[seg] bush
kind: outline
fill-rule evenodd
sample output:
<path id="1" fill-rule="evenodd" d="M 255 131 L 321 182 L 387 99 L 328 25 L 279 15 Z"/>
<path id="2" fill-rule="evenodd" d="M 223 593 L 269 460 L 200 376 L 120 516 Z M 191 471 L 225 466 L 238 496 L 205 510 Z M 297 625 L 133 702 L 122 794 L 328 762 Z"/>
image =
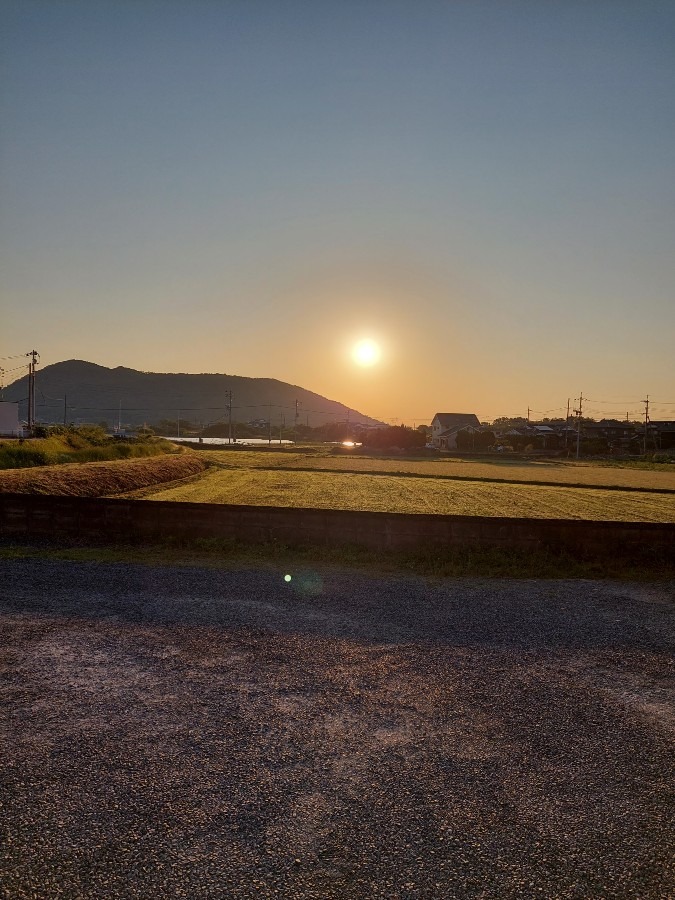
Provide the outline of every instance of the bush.
<path id="1" fill-rule="evenodd" d="M 82 425 L 73 430 L 79 438 L 94 446 L 104 446 L 110 443 L 110 438 L 104 430 L 104 429 L 97 425 Z"/>
<path id="2" fill-rule="evenodd" d="M 15 445 L 5 444 L 0 449 L 0 468 L 20 468 L 45 465 L 49 464 L 52 460 L 47 452 L 40 448 L 29 445 L 31 444 Z"/>

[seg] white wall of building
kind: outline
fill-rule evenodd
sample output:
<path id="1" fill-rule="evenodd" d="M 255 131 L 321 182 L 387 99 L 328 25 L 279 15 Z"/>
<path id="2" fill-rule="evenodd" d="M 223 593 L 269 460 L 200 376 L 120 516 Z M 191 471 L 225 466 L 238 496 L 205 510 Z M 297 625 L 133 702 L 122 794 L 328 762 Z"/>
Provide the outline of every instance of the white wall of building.
<path id="1" fill-rule="evenodd" d="M 7 436 L 18 436 L 22 434 L 23 430 L 20 425 L 19 420 L 19 404 L 16 402 L 0 401 L 0 435 Z"/>

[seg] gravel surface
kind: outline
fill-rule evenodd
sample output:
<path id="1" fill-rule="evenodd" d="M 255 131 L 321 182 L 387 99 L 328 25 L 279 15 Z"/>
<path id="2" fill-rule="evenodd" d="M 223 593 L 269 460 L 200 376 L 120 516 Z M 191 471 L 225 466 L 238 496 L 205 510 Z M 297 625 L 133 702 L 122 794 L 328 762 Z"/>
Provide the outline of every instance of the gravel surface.
<path id="1" fill-rule="evenodd" d="M 0 561 L 0 597 L 2 721 L 0 890 L 3 897 L 226 898 L 663 898 L 675 896 L 674 744 L 675 732 L 675 586 L 579 581 L 444 580 L 370 576 L 344 570 L 295 572 L 232 571 L 32 560 Z"/>

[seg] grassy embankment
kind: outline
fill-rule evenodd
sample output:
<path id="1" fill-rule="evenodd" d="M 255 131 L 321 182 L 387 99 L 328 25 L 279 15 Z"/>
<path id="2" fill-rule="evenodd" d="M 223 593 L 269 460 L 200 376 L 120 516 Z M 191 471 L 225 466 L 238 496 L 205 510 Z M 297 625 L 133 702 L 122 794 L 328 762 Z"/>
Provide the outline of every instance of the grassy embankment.
<path id="1" fill-rule="evenodd" d="M 54 465 L 77 462 L 82 463 L 155 456 L 170 452 L 176 452 L 176 447 L 167 441 L 158 438 L 136 439 L 128 441 L 119 441 L 106 434 L 101 427 L 94 426 L 59 428 L 51 430 L 47 436 L 22 440 L 8 440 L 0 441 L 0 470 Z"/>
<path id="2" fill-rule="evenodd" d="M 297 454 L 244 452 L 227 454 L 205 451 L 198 454 L 212 465 L 203 475 L 184 484 L 153 487 L 134 494 L 150 500 L 163 500 L 441 514 L 662 522 L 675 522 L 675 472 L 642 470 L 553 462 L 544 463 L 468 462 L 460 460 L 409 460 Z"/>
<path id="3" fill-rule="evenodd" d="M 114 441 L 98 428 L 64 429 L 47 437 L 22 441 L 5 441 L 0 443 L 0 492 L 34 493 L 92 497 L 123 493 L 159 483 L 175 482 L 203 471 L 207 463 L 195 454 L 186 454 L 167 441 L 156 439 L 126 442 Z"/>

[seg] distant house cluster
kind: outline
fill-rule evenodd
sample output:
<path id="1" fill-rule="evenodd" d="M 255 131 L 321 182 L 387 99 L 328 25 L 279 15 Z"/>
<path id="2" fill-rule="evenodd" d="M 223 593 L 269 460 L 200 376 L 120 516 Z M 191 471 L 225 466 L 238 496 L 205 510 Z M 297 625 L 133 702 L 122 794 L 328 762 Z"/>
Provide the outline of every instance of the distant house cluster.
<path id="1" fill-rule="evenodd" d="M 552 451 L 560 451 L 574 446 L 578 437 L 592 453 L 594 448 L 600 453 L 638 454 L 645 451 L 645 447 L 651 451 L 675 449 L 675 421 L 650 421 L 646 427 L 629 421 L 607 420 L 596 422 L 583 421 L 579 429 L 574 420 L 545 423 L 523 422 L 517 425 L 481 425 L 476 415 L 471 413 L 436 413 L 431 424 L 431 445 L 437 450 L 449 450 L 462 449 L 471 446 L 501 450 L 510 449 L 519 450 L 532 449 Z M 467 436 L 473 439 L 468 443 Z"/>

